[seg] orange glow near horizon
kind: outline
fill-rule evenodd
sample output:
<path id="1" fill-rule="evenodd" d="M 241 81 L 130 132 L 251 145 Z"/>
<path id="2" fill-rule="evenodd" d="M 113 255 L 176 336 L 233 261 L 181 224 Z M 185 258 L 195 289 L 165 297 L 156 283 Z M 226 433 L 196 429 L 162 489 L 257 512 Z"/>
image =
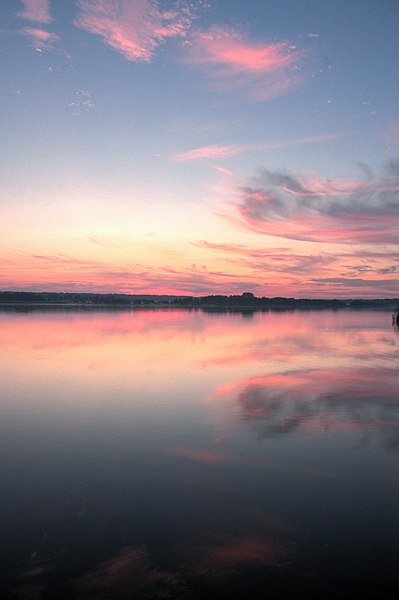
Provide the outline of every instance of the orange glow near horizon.
<path id="1" fill-rule="evenodd" d="M 241 294 L 248 290 L 259 296 L 273 297 L 278 296 L 315 298 L 398 297 L 398 286 L 394 276 L 397 257 L 392 249 L 386 247 L 377 252 L 368 249 L 362 253 L 336 246 L 336 254 L 332 243 L 324 250 L 311 243 L 304 243 L 301 249 L 297 243 L 286 243 L 280 248 L 242 244 L 215 244 L 198 241 L 194 244 L 182 241 L 176 244 L 154 238 L 133 245 L 125 252 L 126 242 L 121 246 L 116 239 L 94 238 L 74 244 L 67 252 L 56 251 L 56 244 L 40 244 L 37 240 L 31 250 L 4 251 L 0 279 L 0 290 L 15 290 L 147 294 L 186 295 L 202 296 L 216 294 Z M 351 234 L 348 228 L 345 232 L 327 232 L 338 237 Z"/>

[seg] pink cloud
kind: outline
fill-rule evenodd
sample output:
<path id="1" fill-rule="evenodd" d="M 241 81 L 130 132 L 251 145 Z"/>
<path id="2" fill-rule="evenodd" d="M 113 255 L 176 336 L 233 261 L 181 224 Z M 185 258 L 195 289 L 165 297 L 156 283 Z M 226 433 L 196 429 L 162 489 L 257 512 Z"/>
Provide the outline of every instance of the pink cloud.
<path id="1" fill-rule="evenodd" d="M 52 48 L 54 43 L 59 42 L 60 38 L 58 35 L 39 28 L 22 28 L 22 34 L 32 39 L 33 44 L 35 48 L 39 51 L 44 50 L 48 50 Z"/>
<path id="2" fill-rule="evenodd" d="M 220 26 L 214 26 L 207 32 L 196 32 L 191 35 L 190 42 L 186 47 L 185 62 L 202 66 L 213 79 L 217 88 L 221 90 L 239 88 L 250 86 L 248 90 L 251 96 L 257 100 L 262 100 L 285 93 L 303 81 L 299 71 L 299 63 L 303 56 L 303 52 L 284 42 L 265 44 L 248 42 L 243 33 L 234 29 Z"/>
<path id="3" fill-rule="evenodd" d="M 198 32 L 193 34 L 191 50 L 189 54 L 189 60 L 198 64 L 214 64 L 219 66 L 220 72 L 230 73 L 253 72 L 268 72 L 281 69 L 293 64 L 296 59 L 287 44 L 281 42 L 267 45 L 257 44 L 251 44 L 245 41 L 243 34 L 230 28 L 216 26 L 205 33 Z"/>
<path id="4" fill-rule="evenodd" d="M 183 6 L 173 11 L 161 11 L 158 0 L 115 0 L 111 2 L 105 2 L 101 0 L 79 0 L 78 5 L 81 11 L 75 22 L 77 26 L 91 33 L 102 37 L 106 44 L 119 52 L 129 61 L 150 61 L 160 43 L 169 38 L 185 36 L 193 20 L 192 12 L 187 6 Z"/>
<path id="5" fill-rule="evenodd" d="M 174 155 L 173 159 L 176 161 L 180 161 L 185 162 L 208 159 L 213 159 L 224 158 L 231 155 L 236 154 L 242 150 L 239 146 L 229 145 L 211 145 L 209 146 L 201 147 L 187 151 Z"/>
<path id="6" fill-rule="evenodd" d="M 47 0 L 22 0 L 25 8 L 24 10 L 18 13 L 18 16 L 25 19 L 33 22 L 44 23 L 49 23 L 53 20 L 50 14 L 49 1 Z"/>

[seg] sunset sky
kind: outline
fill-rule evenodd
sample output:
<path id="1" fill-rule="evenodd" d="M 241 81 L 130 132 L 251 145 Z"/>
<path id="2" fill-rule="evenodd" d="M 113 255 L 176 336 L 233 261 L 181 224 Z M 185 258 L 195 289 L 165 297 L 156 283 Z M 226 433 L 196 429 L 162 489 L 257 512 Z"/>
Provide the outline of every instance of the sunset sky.
<path id="1" fill-rule="evenodd" d="M 210 0 L 3 0 L 0 5 L 1 59 L 0 290 L 107 292 L 201 295 L 252 292 L 257 296 L 286 296 L 324 298 L 399 297 L 399 2 L 395 0 Z"/>

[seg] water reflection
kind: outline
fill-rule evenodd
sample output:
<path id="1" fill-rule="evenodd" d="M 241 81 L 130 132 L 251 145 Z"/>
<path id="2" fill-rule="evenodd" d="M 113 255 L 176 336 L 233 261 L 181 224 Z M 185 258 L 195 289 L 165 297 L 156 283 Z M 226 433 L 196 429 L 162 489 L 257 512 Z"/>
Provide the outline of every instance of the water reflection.
<path id="1" fill-rule="evenodd" d="M 120 549 L 117 554 L 80 578 L 75 584 L 74 597 L 85 599 L 105 597 L 130 600 L 134 598 L 174 598 L 178 599 L 184 597 L 184 585 L 177 574 L 160 569 L 153 564 L 145 547 L 127 548 Z"/>
<path id="2" fill-rule="evenodd" d="M 292 540 L 295 534 L 288 525 L 276 516 L 258 511 L 248 513 L 244 526 L 215 522 L 206 531 L 187 542 L 183 542 L 170 549 L 167 565 L 156 564 L 148 547 L 144 545 L 119 548 L 115 553 L 78 576 L 69 576 L 62 582 L 63 590 L 59 589 L 57 580 L 53 578 L 54 568 L 49 560 L 37 557 L 34 552 L 20 573 L 18 582 L 13 589 L 14 597 L 44 599 L 55 594 L 59 597 L 69 597 L 81 600 L 96 598 L 164 598 L 177 599 L 202 598 L 205 591 L 212 597 L 212 589 L 221 591 L 243 572 L 248 568 L 263 569 L 283 569 L 294 560 L 296 550 Z"/>
<path id="3" fill-rule="evenodd" d="M 384 447 L 393 450 L 399 446 L 399 413 L 398 374 L 396 369 L 358 369 L 350 369 L 291 371 L 234 381 L 215 391 L 214 399 L 227 397 L 240 407 L 240 419 L 249 423 L 259 438 L 277 437 L 295 432 L 310 433 L 319 435 L 328 431 L 340 431 L 358 433 L 365 442 L 371 434 L 376 433 Z"/>
<path id="4" fill-rule="evenodd" d="M 315 590 L 329 589 L 331 597 L 354 597 L 383 581 L 391 591 L 398 584 L 396 561 L 399 550 L 399 524 L 396 499 L 399 488 L 399 409 L 397 359 L 399 346 L 389 313 L 364 311 L 256 313 L 245 319 L 241 314 L 174 310 L 149 311 L 0 313 L 0 404 L 1 536 L 5 577 L 0 590 L 4 598 L 72 599 L 101 598 L 261 598 L 281 594 L 310 596 Z"/>

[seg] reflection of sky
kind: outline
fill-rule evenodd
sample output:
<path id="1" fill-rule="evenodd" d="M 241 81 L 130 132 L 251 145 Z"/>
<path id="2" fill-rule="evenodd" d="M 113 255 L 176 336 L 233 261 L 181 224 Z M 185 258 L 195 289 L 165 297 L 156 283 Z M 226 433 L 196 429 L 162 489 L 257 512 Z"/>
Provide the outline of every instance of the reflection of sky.
<path id="1" fill-rule="evenodd" d="M 234 420 L 235 406 L 240 406 L 242 418 L 272 433 L 320 428 L 361 429 L 372 423 L 377 411 L 379 425 L 387 418 L 381 415 L 395 402 L 395 372 L 392 367 L 397 351 L 387 312 L 323 312 L 257 313 L 251 321 L 235 315 L 170 310 L 166 311 L 151 311 L 67 313 L 57 312 L 22 315 L 2 314 L 1 363 L 4 405 L 21 414 L 34 399 L 33 415 L 47 409 L 49 415 L 64 415 L 67 419 L 88 418 L 99 409 L 96 419 L 108 419 L 111 399 L 113 408 L 124 412 L 127 417 L 147 421 L 161 412 L 166 421 L 188 422 L 193 411 L 203 419 Z M 217 397 L 226 410 L 219 413 L 216 404 L 208 400 Z M 379 410 L 374 410 L 373 403 L 378 402 Z"/>
<path id="2" fill-rule="evenodd" d="M 36 312 L 32 315 L 0 313 L 1 418 L 0 463 L 3 485 L 0 492 L 2 540 L 11 549 L 5 564 L 10 573 L 20 564 L 19 575 L 11 581 L 21 598 L 37 593 L 39 598 L 53 591 L 55 582 L 67 579 L 77 598 L 96 598 L 100 590 L 122 597 L 127 588 L 148 598 L 164 589 L 171 597 L 186 598 L 191 586 L 219 590 L 221 599 L 230 585 L 245 586 L 248 570 L 263 578 L 264 573 L 300 575 L 318 558 L 329 577 L 348 557 L 339 532 L 350 531 L 353 568 L 364 572 L 356 544 L 363 544 L 363 557 L 371 559 L 371 538 L 364 538 L 364 530 L 373 531 L 373 544 L 384 537 L 389 565 L 398 540 L 392 520 L 397 510 L 394 500 L 399 487 L 397 456 L 399 432 L 396 361 L 398 348 L 388 313 L 366 311 L 257 313 L 249 320 L 238 314 L 206 314 L 199 311 L 145 311 L 117 312 Z"/>

